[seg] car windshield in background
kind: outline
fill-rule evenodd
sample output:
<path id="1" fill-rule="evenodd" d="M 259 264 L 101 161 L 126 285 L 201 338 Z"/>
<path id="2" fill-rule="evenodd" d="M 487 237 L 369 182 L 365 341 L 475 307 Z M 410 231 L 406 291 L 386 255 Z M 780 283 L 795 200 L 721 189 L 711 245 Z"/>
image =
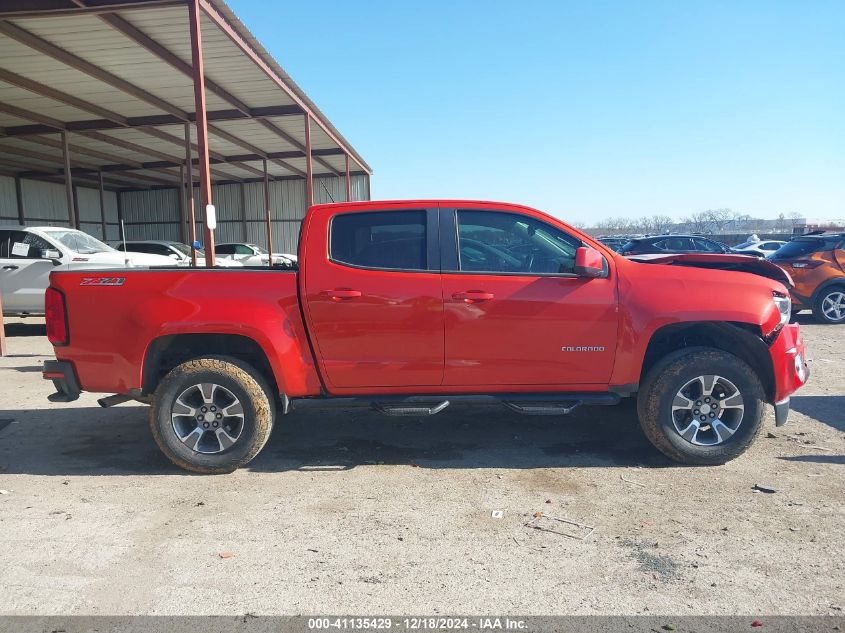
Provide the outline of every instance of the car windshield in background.
<path id="1" fill-rule="evenodd" d="M 259 254 L 264 255 L 265 255 L 269 254 L 267 250 L 260 246 L 258 246 L 253 244 L 249 244 L 250 247 L 256 250 Z"/>
<path id="2" fill-rule="evenodd" d="M 789 242 L 781 247 L 770 256 L 774 259 L 790 259 L 804 256 L 820 250 L 832 250 L 842 240 L 841 236 L 834 239 L 814 238 L 796 239 Z"/>
<path id="3" fill-rule="evenodd" d="M 89 254 L 109 252 L 116 250 L 87 234 L 80 231 L 72 230 L 66 231 L 49 231 L 48 235 L 57 240 L 72 251 L 81 254 Z"/>
<path id="4" fill-rule="evenodd" d="M 190 256 L 192 250 L 187 245 L 180 243 L 175 242 L 170 244 L 170 246 L 178 251 L 185 256 Z M 202 251 L 197 250 L 198 255 Z"/>

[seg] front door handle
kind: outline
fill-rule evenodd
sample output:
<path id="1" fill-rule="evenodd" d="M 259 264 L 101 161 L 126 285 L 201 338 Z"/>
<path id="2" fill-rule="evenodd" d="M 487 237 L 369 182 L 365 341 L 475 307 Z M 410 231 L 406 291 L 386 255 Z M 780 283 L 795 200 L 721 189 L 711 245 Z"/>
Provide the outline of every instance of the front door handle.
<path id="1" fill-rule="evenodd" d="M 335 301 L 340 301 L 360 297 L 362 296 L 361 291 L 350 289 L 334 289 L 330 290 L 326 290 L 320 293 Z"/>
<path id="2" fill-rule="evenodd" d="M 472 303 L 478 301 L 485 301 L 494 299 L 495 295 L 489 292 L 478 290 L 469 290 L 467 291 L 454 293 L 452 296 L 453 299 L 465 302 L 466 303 Z"/>
<path id="3" fill-rule="evenodd" d="M 4 271 L 5 270 L 15 270 L 19 269 L 19 266 L 15 265 L 6 265 L 2 267 Z"/>

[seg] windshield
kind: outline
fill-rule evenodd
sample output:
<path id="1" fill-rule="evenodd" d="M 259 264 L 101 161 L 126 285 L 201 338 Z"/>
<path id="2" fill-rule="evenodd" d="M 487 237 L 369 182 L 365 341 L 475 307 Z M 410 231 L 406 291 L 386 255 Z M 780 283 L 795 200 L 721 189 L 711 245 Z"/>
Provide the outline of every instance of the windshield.
<path id="1" fill-rule="evenodd" d="M 187 245 L 177 242 L 173 242 L 168 245 L 180 252 L 183 256 L 190 256 L 192 250 Z M 198 250 L 197 252 L 199 253 L 202 251 Z"/>
<path id="2" fill-rule="evenodd" d="M 74 252 L 81 254 L 90 254 L 106 252 L 111 252 L 115 250 L 111 247 L 85 233 L 75 230 L 64 230 L 54 231 L 50 230 L 47 234 L 60 242 L 69 249 Z"/>
<path id="3" fill-rule="evenodd" d="M 842 237 L 837 237 L 833 239 L 815 238 L 794 239 L 781 247 L 770 256 L 773 259 L 790 259 L 800 257 L 818 251 L 835 249 L 838 243 L 842 241 Z"/>
<path id="4" fill-rule="evenodd" d="M 256 250 L 259 254 L 264 255 L 268 254 L 268 251 L 262 247 L 252 244 L 248 244 L 248 246 Z"/>

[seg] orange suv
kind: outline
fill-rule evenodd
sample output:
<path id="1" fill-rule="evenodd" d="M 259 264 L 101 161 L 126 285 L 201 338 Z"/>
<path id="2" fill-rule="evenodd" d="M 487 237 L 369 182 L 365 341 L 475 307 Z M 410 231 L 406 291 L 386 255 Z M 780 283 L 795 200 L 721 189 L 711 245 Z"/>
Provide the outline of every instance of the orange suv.
<path id="1" fill-rule="evenodd" d="M 768 257 L 771 261 L 787 271 L 793 278 L 795 285 L 792 291 L 793 305 L 793 312 L 805 309 L 811 309 L 816 319 L 823 323 L 845 323 L 845 233 L 825 233 L 816 235 L 807 235 L 795 238 Z"/>

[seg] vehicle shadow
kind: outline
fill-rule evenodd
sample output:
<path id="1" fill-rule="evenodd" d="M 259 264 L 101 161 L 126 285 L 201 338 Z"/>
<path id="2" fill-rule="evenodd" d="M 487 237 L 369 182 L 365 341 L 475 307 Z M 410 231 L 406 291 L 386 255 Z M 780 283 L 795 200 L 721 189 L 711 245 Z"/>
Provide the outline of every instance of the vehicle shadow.
<path id="1" fill-rule="evenodd" d="M 791 397 L 790 404 L 791 408 L 798 412 L 806 415 L 837 430 L 845 432 L 845 396 L 818 396 L 814 395 L 808 396 L 799 395 Z"/>
<path id="2" fill-rule="evenodd" d="M 588 407 L 563 417 L 524 417 L 499 406 L 451 407 L 441 414 L 427 418 L 393 418 L 365 410 L 345 410 L 294 412 L 279 419 L 265 450 L 246 468 L 261 472 L 345 470 L 362 465 L 408 465 L 431 469 L 585 467 L 634 466 L 665 467 L 673 464 L 649 445 L 639 428 L 632 401 L 617 407 Z M 185 473 L 168 462 L 155 445 L 147 425 L 148 407 L 135 405 L 124 405 L 107 409 L 95 407 L 45 409 L 32 411 L 0 410 L 0 419 L 9 422 L 0 429 L 0 473 L 51 475 L 169 475 Z"/>

